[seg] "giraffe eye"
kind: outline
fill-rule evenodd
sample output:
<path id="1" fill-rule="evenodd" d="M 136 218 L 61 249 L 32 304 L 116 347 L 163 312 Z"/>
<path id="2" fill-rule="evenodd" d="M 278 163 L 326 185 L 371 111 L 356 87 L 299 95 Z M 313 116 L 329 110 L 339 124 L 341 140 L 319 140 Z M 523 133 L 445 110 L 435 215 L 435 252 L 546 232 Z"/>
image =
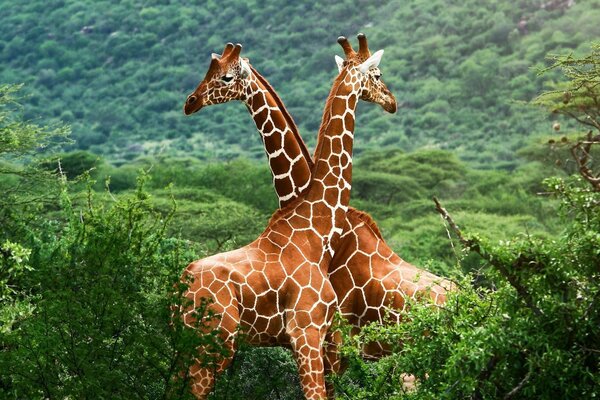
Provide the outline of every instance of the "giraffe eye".
<path id="1" fill-rule="evenodd" d="M 375 76 L 374 74 L 374 79 L 378 81 L 381 79 L 382 74 L 376 74 Z"/>
<path id="2" fill-rule="evenodd" d="M 221 77 L 221 80 L 227 83 L 231 82 L 233 80 L 233 76 L 229 75 L 225 75 Z"/>

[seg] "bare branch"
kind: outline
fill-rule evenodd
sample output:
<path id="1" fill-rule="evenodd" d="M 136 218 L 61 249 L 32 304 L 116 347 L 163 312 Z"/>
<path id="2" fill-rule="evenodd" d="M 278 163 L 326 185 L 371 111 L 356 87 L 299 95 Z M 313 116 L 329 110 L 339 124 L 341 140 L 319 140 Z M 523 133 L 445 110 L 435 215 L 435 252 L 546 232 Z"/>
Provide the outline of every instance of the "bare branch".
<path id="1" fill-rule="evenodd" d="M 436 197 L 432 197 L 436 205 L 436 209 L 448 223 L 459 239 L 462 244 L 468 249 L 478 254 L 498 270 L 501 274 L 517 292 L 521 298 L 532 311 L 537 315 L 541 315 L 542 313 L 540 309 L 533 304 L 532 296 L 524 286 L 519 281 L 517 277 L 513 274 L 500 262 L 482 249 L 480 242 L 476 239 L 472 238 L 465 238 L 459 228 L 445 208 L 444 209 Z"/>
<path id="2" fill-rule="evenodd" d="M 531 376 L 532 370 L 530 369 L 523 379 L 519 382 L 520 383 L 504 396 L 504 400 L 508 400 L 514 397 L 523 387 L 529 380 Z"/>
<path id="3" fill-rule="evenodd" d="M 566 110 L 559 110 L 559 112 L 563 113 L 571 118 L 584 125 L 586 125 L 594 128 L 598 128 L 599 127 L 595 124 L 578 117 L 578 116 L 571 112 Z"/>

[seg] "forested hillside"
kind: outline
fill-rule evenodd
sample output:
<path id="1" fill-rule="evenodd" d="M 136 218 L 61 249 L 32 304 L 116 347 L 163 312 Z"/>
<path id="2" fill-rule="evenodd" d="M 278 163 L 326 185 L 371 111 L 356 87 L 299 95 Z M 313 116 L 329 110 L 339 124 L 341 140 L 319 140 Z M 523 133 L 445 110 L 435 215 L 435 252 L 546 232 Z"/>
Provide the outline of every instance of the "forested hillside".
<path id="1" fill-rule="evenodd" d="M 162 152 L 192 155 L 204 159 L 225 159 L 243 154 L 257 158 L 262 156 L 261 145 L 243 106 L 235 104 L 203 110 L 201 118 L 182 118 L 182 102 L 203 76 L 211 52 L 220 52 L 226 41 L 241 42 L 250 61 L 278 89 L 308 141 L 313 145 L 323 103 L 335 70 L 333 55 L 340 52 L 334 38 L 341 34 L 352 36 L 364 30 L 374 48 L 386 48 L 383 70 L 386 82 L 393 88 L 403 108 L 394 118 L 376 113 L 370 105 L 361 106 L 356 153 L 369 148 L 393 146 L 412 151 L 423 146 L 456 150 L 458 155 L 481 166 L 497 165 L 512 168 L 516 163 L 515 150 L 527 143 L 527 137 L 541 132 L 550 133 L 551 123 L 540 113 L 525 110 L 515 101 L 532 99 L 553 77 L 537 78 L 535 68 L 543 65 L 548 52 L 585 51 L 585 42 L 600 35 L 600 1 L 522 0 L 515 2 L 472 0 L 458 2 L 442 0 L 309 2 L 251 1 L 90 1 L 56 0 L 19 2 L 0 0 L 0 83 L 26 83 L 24 91 L 30 95 L 25 116 L 45 122 L 60 120 L 72 125 L 75 148 L 90 149 L 116 161 Z"/>

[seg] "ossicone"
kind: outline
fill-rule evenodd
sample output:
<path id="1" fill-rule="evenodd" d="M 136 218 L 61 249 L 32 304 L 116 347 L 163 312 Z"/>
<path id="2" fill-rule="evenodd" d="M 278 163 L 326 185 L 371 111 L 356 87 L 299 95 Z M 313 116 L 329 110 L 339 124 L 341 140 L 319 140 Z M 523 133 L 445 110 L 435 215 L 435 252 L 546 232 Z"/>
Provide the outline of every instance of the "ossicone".
<path id="1" fill-rule="evenodd" d="M 371 54 L 370 53 L 366 36 L 364 33 L 360 33 L 356 36 L 359 42 L 359 48 L 358 53 L 361 58 L 365 59 L 369 58 Z"/>
<path id="2" fill-rule="evenodd" d="M 242 49 L 242 45 L 239 43 L 238 43 L 234 45 L 234 46 L 228 57 L 229 58 L 233 59 L 238 58 Z"/>
<path id="3" fill-rule="evenodd" d="M 348 59 L 352 57 L 356 54 L 347 38 L 343 36 L 339 36 L 341 37 L 338 37 L 337 41 L 341 46 L 347 59 Z"/>

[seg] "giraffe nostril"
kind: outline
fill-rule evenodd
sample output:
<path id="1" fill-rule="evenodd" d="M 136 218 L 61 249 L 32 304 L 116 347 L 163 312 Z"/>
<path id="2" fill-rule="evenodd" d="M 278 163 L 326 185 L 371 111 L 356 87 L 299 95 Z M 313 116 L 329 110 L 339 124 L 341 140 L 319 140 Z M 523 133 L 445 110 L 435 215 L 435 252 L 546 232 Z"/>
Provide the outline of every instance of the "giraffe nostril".
<path id="1" fill-rule="evenodd" d="M 189 104 L 193 104 L 197 99 L 196 96 L 192 95 L 190 95 L 187 100 L 188 105 Z"/>

